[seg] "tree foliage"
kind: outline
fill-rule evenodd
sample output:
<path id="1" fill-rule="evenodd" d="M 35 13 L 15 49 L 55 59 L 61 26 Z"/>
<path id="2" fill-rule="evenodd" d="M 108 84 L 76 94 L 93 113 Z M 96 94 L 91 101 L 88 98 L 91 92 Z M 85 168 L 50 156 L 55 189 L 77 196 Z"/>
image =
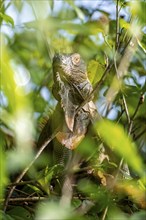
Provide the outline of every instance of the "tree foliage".
<path id="1" fill-rule="evenodd" d="M 144 99 L 146 92 L 146 81 L 145 44 L 146 40 L 145 29 L 145 17 L 146 5 L 145 1 L 128 1 L 124 0 L 94 1 L 48 0 L 41 1 L 20 0 L 8 1 L 2 0 L 0 4 L 1 46 L 1 91 L 0 160 L 1 171 L 0 176 L 0 202 L 1 206 L 0 217 L 4 219 L 83 219 L 124 219 L 139 220 L 144 219 L 146 206 L 145 187 L 146 137 L 146 103 Z M 94 158 L 87 170 L 92 173 L 91 178 L 80 178 L 77 185 L 78 193 L 72 196 L 70 208 L 61 204 L 57 195 L 51 191 L 51 179 L 56 178 L 60 170 L 59 166 L 47 167 L 43 173 L 38 168 L 48 156 L 45 152 L 43 158 L 37 162 L 35 145 L 41 129 L 40 125 L 43 117 L 52 113 L 56 105 L 56 101 L 52 94 L 53 79 L 52 68 L 52 59 L 55 53 L 80 53 L 87 64 L 87 72 L 94 89 L 94 101 L 100 114 L 103 118 L 102 122 L 93 124 L 94 133 L 102 140 L 96 148 L 99 149 L 104 146 L 105 151 L 98 153 L 94 153 Z M 80 153 L 89 157 L 94 147 L 90 141 L 86 140 L 81 147 Z M 124 172 L 121 176 L 121 170 L 127 163 L 131 174 Z M 27 170 L 25 177 L 21 178 L 22 173 Z M 19 173 L 20 177 L 16 184 L 15 180 Z M 13 194 L 9 196 L 13 188 Z"/>

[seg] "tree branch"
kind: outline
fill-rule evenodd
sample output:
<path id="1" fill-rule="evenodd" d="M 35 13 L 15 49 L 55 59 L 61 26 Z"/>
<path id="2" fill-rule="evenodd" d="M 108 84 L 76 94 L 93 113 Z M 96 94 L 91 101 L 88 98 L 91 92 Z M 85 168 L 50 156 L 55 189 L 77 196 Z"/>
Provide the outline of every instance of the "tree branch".
<path id="1" fill-rule="evenodd" d="M 22 198 L 24 197 L 20 198 L 9 198 L 9 202 L 13 203 L 17 202 L 21 203 L 19 202 L 24 202 L 22 203 L 27 202 L 40 201 L 41 200 L 42 201 L 47 200 L 47 197 L 30 197 Z M 4 202 L 4 199 L 1 199 L 0 202 Z"/>

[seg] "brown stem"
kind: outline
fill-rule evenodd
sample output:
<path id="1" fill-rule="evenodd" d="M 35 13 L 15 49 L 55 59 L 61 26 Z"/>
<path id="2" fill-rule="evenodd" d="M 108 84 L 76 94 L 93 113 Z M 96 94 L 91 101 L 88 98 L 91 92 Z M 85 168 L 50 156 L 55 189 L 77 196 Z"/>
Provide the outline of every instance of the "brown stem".
<path id="1" fill-rule="evenodd" d="M 27 197 L 25 198 L 9 198 L 9 202 L 13 203 L 16 202 L 26 202 L 39 201 L 41 200 L 42 201 L 47 199 L 47 197 Z M 3 202 L 5 200 L 3 199 L 1 200 L 0 201 L 1 202 Z"/>
<path id="2" fill-rule="evenodd" d="M 13 183 L 10 183 L 8 186 L 8 187 L 17 186 L 29 184 L 35 183 L 37 181 L 35 180 L 31 180 L 29 181 L 24 181 L 16 183 L 17 182 Z"/>

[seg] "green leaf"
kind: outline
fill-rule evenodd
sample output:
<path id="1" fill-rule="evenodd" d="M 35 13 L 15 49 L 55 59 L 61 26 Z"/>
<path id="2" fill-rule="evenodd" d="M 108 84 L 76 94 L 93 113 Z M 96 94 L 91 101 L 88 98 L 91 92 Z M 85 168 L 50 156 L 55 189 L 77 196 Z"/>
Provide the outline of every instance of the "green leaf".
<path id="1" fill-rule="evenodd" d="M 53 10 L 54 6 L 54 1 L 53 0 L 49 0 L 48 2 L 50 6 L 51 10 Z"/>
<path id="2" fill-rule="evenodd" d="M 8 15 L 4 14 L 0 12 L 0 16 L 6 23 L 10 23 L 13 27 L 14 25 L 14 20 L 12 19 L 13 18 Z"/>
<path id="3" fill-rule="evenodd" d="M 72 6 L 76 13 L 79 18 L 83 21 L 84 21 L 85 17 L 85 16 L 81 9 L 75 5 L 73 1 L 69 1 L 67 0 L 68 4 Z"/>
<path id="4" fill-rule="evenodd" d="M 0 183 L 1 181 L 0 188 L 0 199 L 2 199 L 4 197 L 5 187 L 8 183 L 8 179 L 6 169 L 6 164 L 5 160 L 6 162 L 6 157 L 4 151 L 3 152 L 3 147 L 5 143 L 5 140 L 1 133 L 0 134 L 1 138 L 0 139 L 0 165 L 1 169 L 0 176 Z"/>
<path id="5" fill-rule="evenodd" d="M 17 206 L 12 209 L 8 211 L 8 214 L 14 218 L 16 220 L 22 220 L 27 219 L 32 220 L 31 214 L 30 214 L 28 210 L 20 206 Z"/>
<path id="6" fill-rule="evenodd" d="M 107 120 L 103 120 L 103 121 L 97 123 L 95 128 L 105 143 L 114 151 L 126 160 L 126 161 L 132 168 L 134 170 L 140 175 L 143 175 L 143 165 L 140 156 L 139 156 L 135 145 L 134 144 L 125 132 L 122 126 L 119 125 Z"/>
<path id="7" fill-rule="evenodd" d="M 23 7 L 24 2 L 21 0 L 17 1 L 13 1 L 13 3 L 19 12 L 21 12 L 21 11 Z"/>
<path id="8" fill-rule="evenodd" d="M 78 7 L 74 6 L 74 8 L 78 16 L 81 20 L 84 20 L 85 18 L 84 14 Z"/>
<path id="9" fill-rule="evenodd" d="M 129 30 L 130 26 L 130 24 L 126 21 L 124 19 L 120 19 L 120 24 L 121 28 L 124 28 Z"/>
<path id="10" fill-rule="evenodd" d="M 146 211 L 142 210 L 139 212 L 137 212 L 133 214 L 130 218 L 130 220 L 140 220 L 145 219 L 146 215 Z"/>
<path id="11" fill-rule="evenodd" d="M 129 2 L 129 4 L 132 16 L 135 17 L 137 17 L 140 22 L 144 27 L 145 25 L 145 13 L 144 13 L 146 9 L 146 2 L 144 1 L 133 1 Z"/>
<path id="12" fill-rule="evenodd" d="M 99 187 L 99 186 L 88 179 L 84 179 L 80 180 L 77 186 L 79 190 L 80 191 L 84 193 L 84 194 L 88 196 L 89 199 L 89 196 L 91 200 L 89 201 L 93 201 L 93 200 L 98 202 L 98 212 L 99 212 L 105 209 L 105 207 L 109 204 L 110 200 L 110 198 L 105 188 Z"/>
<path id="13" fill-rule="evenodd" d="M 14 220 L 14 218 L 13 218 L 9 215 L 7 215 L 4 211 L 0 210 L 0 219 L 9 220 Z"/>
<path id="14" fill-rule="evenodd" d="M 102 75 L 104 71 L 104 69 L 101 64 L 97 61 L 95 60 L 91 60 L 88 65 L 87 72 L 88 72 L 88 76 L 90 80 L 91 83 L 94 84 L 100 80 Z"/>

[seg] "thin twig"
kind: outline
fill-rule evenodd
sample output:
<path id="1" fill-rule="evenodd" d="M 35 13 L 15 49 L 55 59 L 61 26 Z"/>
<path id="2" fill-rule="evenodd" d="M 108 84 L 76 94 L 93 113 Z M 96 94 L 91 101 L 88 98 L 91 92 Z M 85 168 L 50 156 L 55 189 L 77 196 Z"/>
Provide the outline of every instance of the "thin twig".
<path id="1" fill-rule="evenodd" d="M 116 5 L 116 37 L 115 46 L 115 50 L 119 49 L 118 48 L 119 42 L 119 9 L 118 11 L 119 5 L 119 0 L 117 0 Z"/>
<path id="2" fill-rule="evenodd" d="M 128 125 L 130 124 L 130 117 L 127 104 L 125 98 L 124 94 L 123 96 L 122 94 L 122 98 L 125 112 L 127 117 Z"/>
<path id="3" fill-rule="evenodd" d="M 134 140 L 135 141 L 141 137 L 142 135 L 146 133 L 146 128 L 136 136 L 133 138 Z"/>
<path id="4" fill-rule="evenodd" d="M 29 197 L 23 198 L 25 197 L 20 198 L 19 196 L 19 198 L 18 197 L 14 198 L 9 198 L 9 202 L 13 203 L 16 202 L 24 202 L 22 203 L 27 202 L 37 201 L 44 200 L 48 199 L 48 197 Z M 1 198 L 0 203 L 4 202 L 4 199 L 2 199 Z"/>
<path id="5" fill-rule="evenodd" d="M 121 119 L 123 114 L 125 111 L 126 110 L 122 109 L 117 121 L 117 125 L 119 123 Z"/>
<path id="6" fill-rule="evenodd" d="M 58 127 L 51 136 L 52 137 L 48 137 L 47 141 L 46 139 L 45 141 L 43 145 L 42 145 L 34 158 L 30 163 L 17 178 L 15 182 L 15 185 L 13 185 L 9 192 L 8 193 L 8 194 L 5 200 L 4 205 L 4 211 L 6 211 L 8 204 L 10 198 L 12 194 L 15 189 L 16 185 L 16 183 L 19 183 L 20 181 L 30 168 L 38 158 L 46 147 L 55 137 L 58 132 Z"/>
<path id="7" fill-rule="evenodd" d="M 8 186 L 8 187 L 17 186 L 29 184 L 30 184 L 34 183 L 32 184 L 36 183 L 36 180 L 31 180 L 29 181 L 24 181 L 16 183 L 17 182 L 13 183 L 10 183 Z"/>
<path id="8" fill-rule="evenodd" d="M 108 205 L 105 209 L 102 217 L 101 220 L 105 220 L 109 207 Z"/>

